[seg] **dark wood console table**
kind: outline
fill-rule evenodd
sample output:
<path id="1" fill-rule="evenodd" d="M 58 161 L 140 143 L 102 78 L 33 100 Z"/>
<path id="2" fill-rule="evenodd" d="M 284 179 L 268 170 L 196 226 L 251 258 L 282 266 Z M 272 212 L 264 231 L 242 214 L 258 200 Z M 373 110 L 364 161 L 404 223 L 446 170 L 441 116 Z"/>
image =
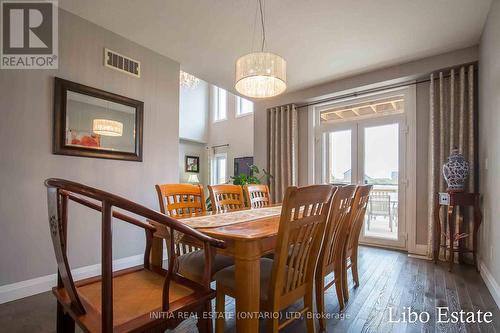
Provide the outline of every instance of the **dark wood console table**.
<path id="1" fill-rule="evenodd" d="M 440 212 L 441 207 L 446 207 L 445 205 L 441 205 L 439 201 L 439 193 L 436 194 L 435 199 L 434 222 L 434 251 L 433 255 L 435 263 L 438 261 L 441 248 L 445 248 L 445 253 L 449 250 L 449 270 L 451 273 L 454 262 L 454 253 L 472 253 L 475 269 L 479 272 L 477 261 L 477 257 L 478 239 L 477 241 L 478 230 L 482 220 L 482 215 L 480 209 L 480 197 L 479 193 L 468 193 L 464 192 L 448 191 L 449 197 L 449 203 L 447 211 L 447 217 L 445 221 L 448 227 L 448 231 L 446 231 L 446 224 L 442 225 L 445 229 L 444 233 L 449 242 L 441 245 L 441 237 L 442 233 L 441 229 Z M 455 222 L 456 214 L 460 214 L 460 208 L 469 207 L 474 207 L 472 233 L 462 233 L 463 225 L 459 224 L 459 229 L 457 233 L 455 230 Z M 473 249 L 469 250 L 460 245 L 460 240 L 472 235 Z M 459 245 L 455 248 L 454 243 L 459 239 Z"/>

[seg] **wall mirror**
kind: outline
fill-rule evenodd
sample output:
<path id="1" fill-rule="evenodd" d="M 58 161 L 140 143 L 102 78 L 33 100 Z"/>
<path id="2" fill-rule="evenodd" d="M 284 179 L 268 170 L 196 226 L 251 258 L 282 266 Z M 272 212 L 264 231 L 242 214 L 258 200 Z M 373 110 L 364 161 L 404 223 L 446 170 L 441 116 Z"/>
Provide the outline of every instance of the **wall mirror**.
<path id="1" fill-rule="evenodd" d="M 55 77 L 54 118 L 54 139 L 53 150 L 54 154 L 136 161 L 142 161 L 143 102 L 87 86 L 61 79 Z"/>

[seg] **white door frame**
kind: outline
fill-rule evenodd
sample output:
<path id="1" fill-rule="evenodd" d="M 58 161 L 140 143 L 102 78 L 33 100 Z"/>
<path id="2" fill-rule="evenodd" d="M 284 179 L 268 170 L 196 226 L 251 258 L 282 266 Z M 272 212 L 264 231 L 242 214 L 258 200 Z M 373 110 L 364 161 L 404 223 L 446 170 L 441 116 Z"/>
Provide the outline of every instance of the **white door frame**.
<path id="1" fill-rule="evenodd" d="M 323 183 L 324 180 L 322 164 L 325 160 L 323 155 L 324 151 L 325 133 L 332 130 L 337 130 L 341 128 L 342 123 L 330 124 L 321 124 L 319 114 L 321 110 L 331 106 L 333 103 L 337 107 L 350 104 L 354 101 L 361 102 L 375 98 L 381 98 L 391 96 L 397 94 L 404 95 L 405 103 L 405 113 L 401 116 L 406 118 L 406 142 L 404 164 L 406 175 L 404 182 L 406 186 L 405 218 L 406 230 L 406 246 L 404 247 L 409 253 L 425 255 L 423 248 L 416 245 L 416 88 L 414 84 L 408 86 L 391 89 L 381 92 L 366 94 L 361 97 L 351 97 L 331 102 L 327 102 L 308 107 L 308 181 L 310 184 L 317 183 Z M 358 167 L 352 165 L 353 170 Z M 397 249 L 402 247 L 395 246 Z M 356 162 L 357 158 L 352 160 Z"/>

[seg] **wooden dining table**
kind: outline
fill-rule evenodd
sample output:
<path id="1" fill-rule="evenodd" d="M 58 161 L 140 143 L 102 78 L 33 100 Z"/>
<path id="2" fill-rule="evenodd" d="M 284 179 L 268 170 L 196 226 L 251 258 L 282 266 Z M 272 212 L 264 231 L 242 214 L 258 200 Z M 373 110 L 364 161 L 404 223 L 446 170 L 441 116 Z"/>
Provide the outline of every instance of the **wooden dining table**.
<path id="1" fill-rule="evenodd" d="M 280 215 L 279 211 L 272 216 L 260 217 L 242 222 L 220 226 L 202 227 L 196 227 L 196 229 L 212 237 L 226 241 L 226 248 L 216 250 L 221 254 L 233 257 L 235 262 L 236 304 L 236 324 L 237 332 L 258 332 L 259 326 L 260 284 L 260 257 L 275 251 Z M 163 240 L 156 237 L 153 243 L 151 260 L 153 265 L 161 266 L 163 259 Z M 221 213 L 216 215 L 227 221 L 231 219 L 232 213 Z M 195 216 L 211 216 L 211 212 L 205 212 Z"/>

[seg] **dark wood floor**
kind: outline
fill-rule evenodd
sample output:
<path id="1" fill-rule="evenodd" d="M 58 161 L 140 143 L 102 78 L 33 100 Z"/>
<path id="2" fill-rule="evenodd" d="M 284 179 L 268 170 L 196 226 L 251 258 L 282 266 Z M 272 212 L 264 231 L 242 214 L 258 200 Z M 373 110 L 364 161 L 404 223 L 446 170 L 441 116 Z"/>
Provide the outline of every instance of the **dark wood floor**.
<path id="1" fill-rule="evenodd" d="M 496 332 L 500 332 L 500 312 L 480 276 L 469 266 L 455 266 L 454 273 L 448 273 L 445 264 L 435 265 L 428 261 L 410 258 L 405 253 L 374 248 L 363 247 L 360 253 L 360 287 L 355 289 L 350 285 L 350 299 L 345 310 L 340 315 L 334 288 L 329 289 L 326 299 L 326 309 L 329 314 L 337 314 L 336 318 L 328 320 L 328 332 Z M 55 301 L 49 292 L 0 305 L 0 332 L 55 332 Z M 476 323 L 464 324 L 436 323 L 435 307 L 447 307 L 452 311 L 478 311 L 491 311 L 493 315 L 493 323 Z M 389 308 L 393 309 L 394 318 L 399 317 L 409 306 L 416 312 L 428 311 L 431 319 L 426 323 L 389 323 Z M 281 332 L 305 332 L 305 323 L 299 319 Z M 192 322 L 187 321 L 178 331 L 189 332 L 195 330 Z M 228 319 L 226 323 L 226 331 L 235 332 L 235 319 Z M 226 312 L 234 310 L 234 299 L 227 298 Z M 300 303 L 287 310 L 292 311 L 301 307 Z M 265 332 L 265 323 L 261 322 L 261 332 Z"/>

